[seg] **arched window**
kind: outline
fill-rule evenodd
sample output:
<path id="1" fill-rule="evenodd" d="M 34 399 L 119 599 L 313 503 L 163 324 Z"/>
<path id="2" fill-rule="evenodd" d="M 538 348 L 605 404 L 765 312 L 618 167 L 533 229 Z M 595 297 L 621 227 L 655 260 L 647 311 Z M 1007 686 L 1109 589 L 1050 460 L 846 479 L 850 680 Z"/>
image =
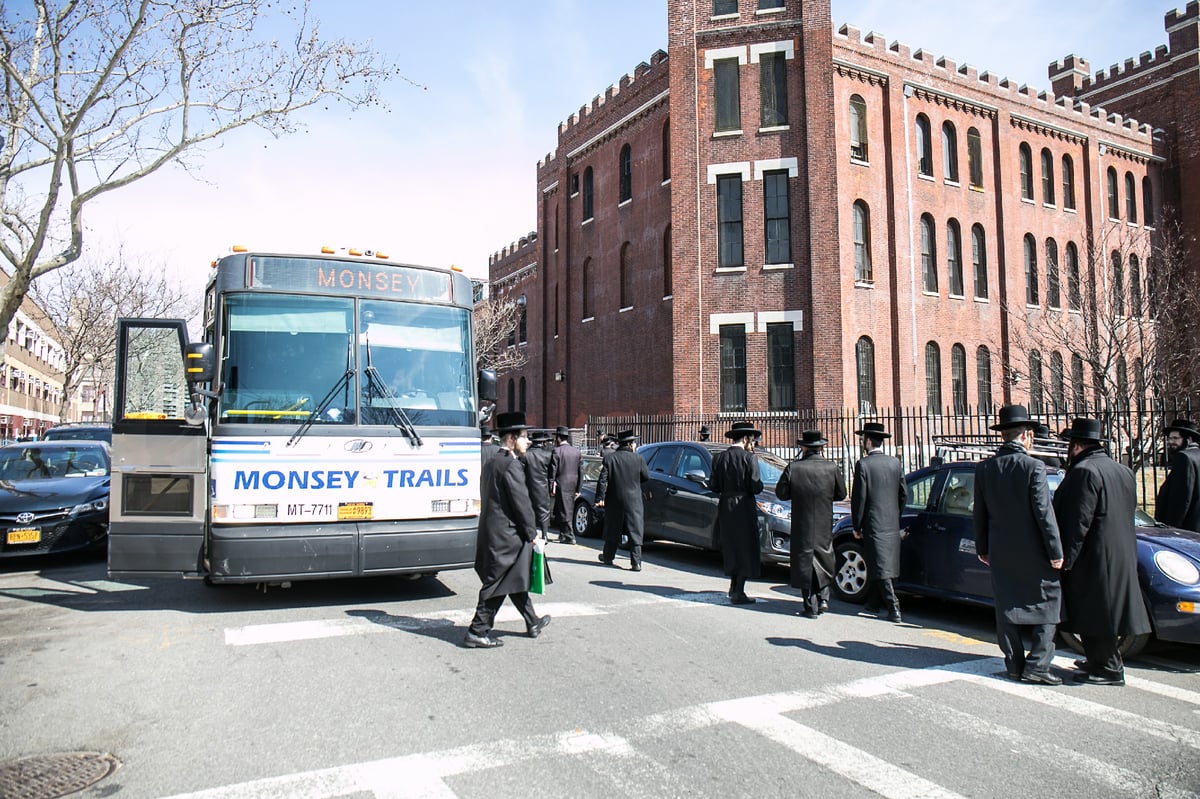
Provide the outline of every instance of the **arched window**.
<path id="1" fill-rule="evenodd" d="M 1056 351 L 1051 353 L 1050 361 L 1051 394 L 1052 412 L 1056 414 L 1063 413 L 1067 410 L 1064 377 L 1064 365 L 1062 355 Z"/>
<path id="2" fill-rule="evenodd" d="M 1136 254 L 1129 254 L 1129 285 L 1130 307 L 1130 317 L 1141 318 L 1145 316 L 1144 301 L 1144 296 L 1142 288 L 1142 278 L 1140 262 Z"/>
<path id="3" fill-rule="evenodd" d="M 951 122 L 945 121 L 942 126 L 943 165 L 944 169 L 944 179 L 953 182 L 959 182 L 958 163 L 957 138 L 956 129 Z"/>
<path id="4" fill-rule="evenodd" d="M 1054 239 L 1047 239 L 1045 243 L 1045 250 L 1047 277 L 1047 306 L 1051 308 L 1061 308 L 1060 274 L 1059 269 L 1059 259 L 1057 243 Z"/>
<path id="5" fill-rule="evenodd" d="M 855 94 L 850 97 L 849 106 L 851 158 L 862 161 L 867 161 L 869 152 L 868 148 L 867 117 L 866 103 L 860 95 Z"/>
<path id="6" fill-rule="evenodd" d="M 1075 209 L 1075 187 L 1073 161 L 1069 155 L 1064 154 L 1062 157 L 1062 173 L 1063 205 L 1064 209 Z"/>
<path id="7" fill-rule="evenodd" d="M 1086 412 L 1086 387 L 1084 381 L 1084 367 L 1082 357 L 1077 353 L 1073 353 L 1071 357 L 1071 373 L 1072 403 L 1076 413 Z"/>
<path id="8" fill-rule="evenodd" d="M 1031 350 L 1029 356 L 1030 413 L 1043 413 L 1043 391 L 1044 379 L 1041 354 L 1036 350 Z"/>
<path id="9" fill-rule="evenodd" d="M 582 319 L 592 318 L 593 312 L 591 294 L 591 259 L 587 258 L 583 263 L 581 271 L 581 301 Z"/>
<path id="10" fill-rule="evenodd" d="M 662 131 L 662 145 L 661 149 L 662 155 L 662 181 L 665 183 L 671 179 L 671 148 L 670 125 L 669 121 L 664 123 Z"/>
<path id="11" fill-rule="evenodd" d="M 1026 234 L 1024 238 L 1024 252 L 1027 287 L 1027 305 L 1034 306 L 1039 305 L 1039 294 L 1036 250 L 1037 246 L 1032 234 Z"/>
<path id="12" fill-rule="evenodd" d="M 1118 174 L 1115 168 L 1110 166 L 1107 170 L 1108 213 L 1110 219 L 1116 220 L 1120 218 L 1119 194 L 1118 183 Z"/>
<path id="13" fill-rule="evenodd" d="M 1034 198 L 1032 158 L 1031 150 L 1028 144 L 1022 142 L 1019 147 L 1019 165 L 1021 198 L 1032 201 Z"/>
<path id="14" fill-rule="evenodd" d="M 593 171 L 590 166 L 585 168 L 583 182 L 583 200 L 582 219 L 585 221 L 592 219 L 594 215 Z"/>
<path id="15" fill-rule="evenodd" d="M 669 224 L 665 230 L 663 238 L 662 252 L 663 268 L 663 284 L 664 298 L 672 296 L 673 292 L 673 268 L 672 245 L 672 230 Z"/>
<path id="16" fill-rule="evenodd" d="M 518 409 L 522 412 L 526 412 L 527 408 L 527 385 L 525 377 L 521 377 L 519 384 L 519 405 Z"/>
<path id="17" fill-rule="evenodd" d="M 991 358 L 989 349 L 985 346 L 978 346 L 976 355 L 977 364 L 977 394 L 979 411 L 986 414 L 992 411 L 992 387 Z"/>
<path id="18" fill-rule="evenodd" d="M 1050 205 L 1055 204 L 1054 158 L 1049 149 L 1044 148 L 1041 152 L 1043 203 Z"/>
<path id="19" fill-rule="evenodd" d="M 1153 200 L 1153 187 L 1149 175 L 1142 178 L 1142 190 L 1143 214 L 1144 224 L 1148 227 L 1153 226 L 1155 221 L 1155 214 Z"/>
<path id="20" fill-rule="evenodd" d="M 940 348 L 935 342 L 930 341 L 926 344 L 925 351 L 927 407 L 929 413 L 934 414 L 940 413 L 942 408 L 941 381 Z"/>
<path id="21" fill-rule="evenodd" d="M 933 173 L 932 166 L 932 147 L 930 123 L 927 117 L 923 114 L 919 114 L 916 118 L 915 128 L 916 134 L 916 141 L 919 175 L 932 177 Z"/>
<path id="22" fill-rule="evenodd" d="M 1120 252 L 1115 250 L 1111 253 L 1112 271 L 1111 277 L 1112 281 L 1111 286 L 1112 310 L 1116 317 L 1125 317 L 1125 301 L 1124 268 L 1123 260 Z"/>
<path id="23" fill-rule="evenodd" d="M 631 244 L 627 242 L 621 246 L 619 261 L 619 277 L 620 305 L 621 309 L 631 308 L 633 303 L 632 273 L 633 269 L 631 262 Z"/>
<path id="24" fill-rule="evenodd" d="M 527 334 L 528 320 L 527 296 L 522 295 L 519 302 L 520 312 L 518 327 L 518 341 L 523 344 L 528 342 Z"/>
<path id="25" fill-rule="evenodd" d="M 517 410 L 516 399 L 516 384 L 514 379 L 510 378 L 508 382 L 507 391 L 507 408 L 509 412 Z"/>
<path id="26" fill-rule="evenodd" d="M 620 152 L 619 163 L 619 202 L 624 202 L 632 199 L 632 179 L 631 146 L 625 143 Z"/>
<path id="27" fill-rule="evenodd" d="M 874 348 L 873 342 L 868 336 L 862 336 L 856 343 L 855 351 L 857 386 L 857 393 L 859 412 L 863 414 L 873 413 L 876 406 L 875 381 Z"/>
<path id="28" fill-rule="evenodd" d="M 1138 222 L 1138 214 L 1137 210 L 1138 200 L 1136 182 L 1132 172 L 1126 172 L 1125 177 L 1126 211 L 1126 218 L 1129 223 L 1134 224 Z"/>
<path id="29" fill-rule="evenodd" d="M 964 415 L 968 414 L 966 379 L 966 357 L 965 348 L 957 343 L 952 346 L 951 355 L 952 387 L 952 401 L 955 415 Z"/>
<path id="30" fill-rule="evenodd" d="M 989 295 L 988 286 L 986 242 L 984 230 L 978 223 L 972 226 L 972 248 L 974 283 L 974 295 L 976 299 L 987 299 Z"/>
<path id="31" fill-rule="evenodd" d="M 1134 383 L 1135 387 L 1134 402 L 1135 406 L 1140 409 L 1144 409 L 1145 405 L 1147 387 L 1145 377 L 1144 363 L 1142 357 L 1137 357 L 1134 362 Z"/>
<path id="32" fill-rule="evenodd" d="M 869 211 L 866 205 L 862 200 L 857 200 L 853 206 L 854 278 L 856 282 L 869 282 L 873 280 L 870 247 Z"/>
<path id="33" fill-rule="evenodd" d="M 975 188 L 983 188 L 982 146 L 980 132 L 972 126 L 968 131 L 967 136 L 968 164 L 970 185 Z"/>
<path id="34" fill-rule="evenodd" d="M 934 293 L 938 291 L 935 232 L 934 222 L 930 215 L 926 214 L 921 217 L 920 226 L 922 261 L 922 285 L 925 292 Z"/>
<path id="35" fill-rule="evenodd" d="M 1077 311 L 1081 310 L 1082 302 L 1080 280 L 1080 268 L 1077 248 L 1073 242 L 1069 242 L 1066 248 L 1066 265 L 1068 306 L 1070 310 Z"/>
<path id="36" fill-rule="evenodd" d="M 950 296 L 964 297 L 964 287 L 962 263 L 961 232 L 959 224 L 955 219 L 950 219 L 947 224 L 947 261 L 949 289 Z"/>
<path id="37" fill-rule="evenodd" d="M 1129 386 L 1127 360 L 1124 355 L 1119 355 L 1116 362 L 1117 398 L 1117 403 L 1123 407 L 1127 407 L 1129 403 Z"/>

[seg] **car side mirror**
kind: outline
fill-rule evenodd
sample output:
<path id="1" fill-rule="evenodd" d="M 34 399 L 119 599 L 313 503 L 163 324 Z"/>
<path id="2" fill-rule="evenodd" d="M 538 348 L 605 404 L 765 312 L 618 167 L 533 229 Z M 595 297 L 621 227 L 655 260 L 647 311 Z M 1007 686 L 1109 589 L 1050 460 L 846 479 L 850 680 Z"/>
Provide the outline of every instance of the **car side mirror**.
<path id="1" fill-rule="evenodd" d="M 694 470 L 685 473 L 684 478 L 689 481 L 697 484 L 704 488 L 708 489 L 708 479 L 704 472 L 699 470 Z"/>

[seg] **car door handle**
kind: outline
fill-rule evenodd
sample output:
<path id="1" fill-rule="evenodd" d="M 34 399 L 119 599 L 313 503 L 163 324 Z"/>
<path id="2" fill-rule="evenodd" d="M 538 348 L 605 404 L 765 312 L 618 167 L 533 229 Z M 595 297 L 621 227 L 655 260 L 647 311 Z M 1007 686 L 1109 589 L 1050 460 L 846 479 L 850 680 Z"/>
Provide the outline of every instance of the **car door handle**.
<path id="1" fill-rule="evenodd" d="M 678 494 L 679 492 L 677 489 L 673 488 L 669 488 L 666 493 L 670 496 L 674 496 Z"/>

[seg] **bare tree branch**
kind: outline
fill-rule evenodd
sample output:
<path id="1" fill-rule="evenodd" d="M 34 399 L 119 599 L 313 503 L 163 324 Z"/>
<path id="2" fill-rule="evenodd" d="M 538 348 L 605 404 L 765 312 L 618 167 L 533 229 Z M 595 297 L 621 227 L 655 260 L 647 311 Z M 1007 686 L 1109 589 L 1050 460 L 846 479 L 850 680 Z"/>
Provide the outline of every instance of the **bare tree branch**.
<path id="1" fill-rule="evenodd" d="M 514 300 L 497 297 L 489 297 L 476 305 L 473 314 L 475 325 L 475 345 L 477 357 L 477 369 L 492 369 L 499 373 L 518 369 L 526 363 L 526 349 L 517 345 L 515 336 L 526 308 Z"/>

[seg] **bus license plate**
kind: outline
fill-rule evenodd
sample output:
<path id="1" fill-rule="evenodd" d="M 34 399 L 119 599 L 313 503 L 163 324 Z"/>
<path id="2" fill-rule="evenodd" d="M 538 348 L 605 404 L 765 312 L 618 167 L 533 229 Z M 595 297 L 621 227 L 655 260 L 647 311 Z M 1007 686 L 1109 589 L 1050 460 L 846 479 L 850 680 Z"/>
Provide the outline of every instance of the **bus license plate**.
<path id="1" fill-rule="evenodd" d="M 367 502 L 360 502 L 358 503 L 340 503 L 338 506 L 337 518 L 340 520 L 369 520 L 373 518 L 373 503 Z"/>
<path id="2" fill-rule="evenodd" d="M 40 528 L 17 528 L 15 529 L 10 529 L 7 534 L 7 544 L 11 545 L 16 544 L 24 544 L 39 543 L 41 540 L 41 532 Z"/>

